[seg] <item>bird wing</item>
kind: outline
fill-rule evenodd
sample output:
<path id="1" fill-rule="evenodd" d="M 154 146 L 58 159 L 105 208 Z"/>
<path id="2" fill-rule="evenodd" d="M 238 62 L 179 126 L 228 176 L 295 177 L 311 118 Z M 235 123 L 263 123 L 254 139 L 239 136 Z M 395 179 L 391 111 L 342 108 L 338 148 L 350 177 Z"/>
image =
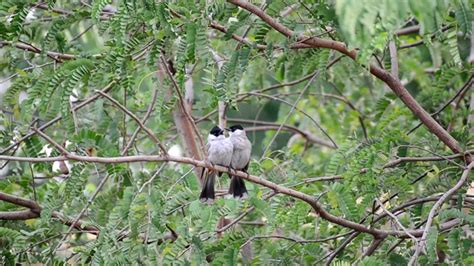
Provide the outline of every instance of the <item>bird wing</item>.
<path id="1" fill-rule="evenodd" d="M 243 172 L 247 173 L 247 172 L 249 165 L 249 161 L 242 170 Z"/>

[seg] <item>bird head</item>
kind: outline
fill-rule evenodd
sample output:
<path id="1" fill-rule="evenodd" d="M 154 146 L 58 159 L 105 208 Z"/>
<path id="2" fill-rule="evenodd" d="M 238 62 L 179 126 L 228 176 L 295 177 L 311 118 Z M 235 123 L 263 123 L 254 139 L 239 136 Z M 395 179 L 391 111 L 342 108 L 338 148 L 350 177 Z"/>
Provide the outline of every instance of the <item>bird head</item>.
<path id="1" fill-rule="evenodd" d="M 214 126 L 211 130 L 208 137 L 209 140 L 215 139 L 220 137 L 220 136 L 224 137 L 224 130 L 217 126 Z"/>
<path id="2" fill-rule="evenodd" d="M 241 126 L 243 125 L 237 124 L 238 125 L 234 125 L 229 128 L 228 127 L 229 133 L 232 137 L 232 135 L 238 136 L 241 135 L 245 135 L 245 132 L 243 127 Z"/>

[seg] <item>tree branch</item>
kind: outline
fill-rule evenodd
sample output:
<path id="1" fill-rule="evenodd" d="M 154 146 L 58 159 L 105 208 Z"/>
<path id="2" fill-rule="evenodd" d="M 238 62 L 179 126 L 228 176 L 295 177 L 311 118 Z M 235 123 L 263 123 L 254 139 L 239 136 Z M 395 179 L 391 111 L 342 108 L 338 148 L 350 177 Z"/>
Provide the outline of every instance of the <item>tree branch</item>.
<path id="1" fill-rule="evenodd" d="M 398 79 L 399 79 L 399 73 L 398 68 L 399 70 L 398 63 L 397 48 L 394 40 L 390 40 L 392 41 L 389 41 L 389 49 L 391 64 L 391 70 L 392 76 L 393 76 Z"/>
<path id="2" fill-rule="evenodd" d="M 417 117 L 423 122 L 425 126 L 453 151 L 453 152 L 458 153 L 462 152 L 462 149 L 454 138 L 426 112 L 414 98 L 410 94 L 399 80 L 384 70 L 374 65 L 370 65 L 369 69 L 371 73 L 389 86 L 392 90 L 405 104 L 412 112 Z M 356 50 L 349 51 L 344 43 L 315 37 L 308 37 L 297 34 L 280 23 L 256 6 L 246 1 L 240 0 L 229 0 L 229 2 L 242 8 L 256 15 L 273 28 L 288 38 L 292 38 L 296 36 L 297 40 L 310 45 L 316 48 L 326 48 L 334 50 L 346 55 L 355 60 L 357 55 Z"/>
<path id="3" fill-rule="evenodd" d="M 145 155 L 114 157 L 105 157 L 83 156 L 73 154 L 69 154 L 65 156 L 40 158 L 6 156 L 0 154 L 0 160 L 8 160 L 32 162 L 49 162 L 71 160 L 75 161 L 99 163 L 110 164 L 140 162 L 173 162 L 193 165 L 197 167 L 203 167 L 208 169 L 238 176 L 244 179 L 271 189 L 276 193 L 284 194 L 294 198 L 299 199 L 307 203 L 318 213 L 320 217 L 330 222 L 352 229 L 356 231 L 370 234 L 379 237 L 390 235 L 401 237 L 408 237 L 407 233 L 403 231 L 387 231 L 370 228 L 364 225 L 334 215 L 330 213 L 313 197 L 307 194 L 277 184 L 257 176 L 250 175 L 241 171 L 231 171 L 226 167 L 215 165 L 214 166 L 204 161 L 201 161 L 186 157 L 170 156 Z M 423 230 L 411 230 L 409 232 L 415 236 L 423 234 Z"/>
<path id="4" fill-rule="evenodd" d="M 28 208 L 34 212 L 39 212 L 41 209 L 41 207 L 34 201 L 27 199 L 26 199 L 12 195 L 0 192 L 0 199 L 1 201 L 5 201 L 13 204 L 16 205 Z"/>
<path id="5" fill-rule="evenodd" d="M 361 258 L 363 258 L 367 256 L 371 256 L 380 245 L 383 241 L 386 238 L 374 238 L 372 242 L 365 252 L 362 256 Z"/>
<path id="6" fill-rule="evenodd" d="M 184 117 L 188 121 L 182 121 L 179 123 L 183 123 L 183 128 L 177 128 L 182 130 L 181 134 L 184 136 L 188 135 L 189 137 L 196 138 L 199 140 L 201 147 L 201 151 L 204 150 L 205 145 L 200 134 L 195 122 L 192 117 L 190 113 L 189 114 L 190 108 L 185 107 L 185 102 L 179 87 L 170 70 L 165 58 L 161 54 L 160 58 L 163 66 L 168 76 L 172 83 L 172 85 L 176 92 L 178 96 L 179 100 L 180 110 L 176 115 Z M 196 146 L 195 148 L 193 148 L 198 150 L 196 150 L 191 154 L 199 159 L 201 155 Z M 191 131 L 195 133 L 190 135 L 189 135 Z M 189 133 L 185 133 L 190 129 Z"/>
<path id="7" fill-rule="evenodd" d="M 474 154 L 474 150 L 468 150 L 468 151 L 461 153 L 452 155 L 444 156 L 438 156 L 418 157 L 401 157 L 397 159 L 390 161 L 383 166 L 383 168 L 391 168 L 403 163 L 409 162 L 413 162 L 434 161 L 439 161 L 450 160 L 454 159 L 463 158 L 469 155 Z"/>
<path id="8" fill-rule="evenodd" d="M 36 218 L 38 217 L 38 214 L 30 210 L 25 210 L 21 211 L 16 211 L 4 212 L 0 212 L 0 220 L 26 220 Z"/>
<path id="9" fill-rule="evenodd" d="M 14 148 L 27 139 L 36 134 L 36 132 L 32 131 L 29 132 L 29 133 L 22 137 L 14 143 L 5 148 L 0 151 L 0 154 L 4 154 Z M 100 96 L 100 94 L 96 93 L 85 100 L 73 108 L 74 112 L 84 107 L 98 99 Z M 62 118 L 61 114 L 53 119 L 39 127 L 38 130 L 42 131 L 54 124 L 62 119 Z M 113 80 L 101 90 L 101 92 L 106 93 L 112 89 L 113 87 L 117 82 L 116 80 Z"/>
<path id="10" fill-rule="evenodd" d="M 443 204 L 447 199 L 463 186 L 467 179 L 471 170 L 474 166 L 474 162 L 471 162 L 466 168 L 463 172 L 460 179 L 455 185 L 455 186 L 450 189 L 441 196 L 431 209 L 429 213 L 425 227 L 422 236 L 420 240 L 416 246 L 415 252 L 409 262 L 409 265 L 413 265 L 415 264 L 420 253 L 424 248 L 428 232 L 432 224 L 435 215 L 437 211 Z"/>
<path id="11" fill-rule="evenodd" d="M 412 238 L 414 241 L 414 243 L 417 243 L 419 241 L 409 232 L 408 231 L 398 219 L 396 216 L 385 208 L 383 203 L 377 198 L 376 197 L 376 201 L 385 213 L 391 217 L 398 225 L 402 230 L 406 232 L 408 236 Z"/>
<path id="12" fill-rule="evenodd" d="M 232 38 L 242 44 L 244 44 L 252 48 L 257 48 L 255 49 L 263 50 L 267 49 L 267 45 L 265 45 L 253 43 L 247 39 L 236 34 L 232 34 Z M 228 31 L 225 27 L 221 25 L 216 22 L 213 22 L 208 26 L 219 31 L 226 34 Z M 303 43 L 295 43 L 295 44 L 288 45 L 290 49 L 299 49 L 312 48 L 311 46 Z M 280 47 L 275 45 L 274 49 L 283 49 Z"/>
<path id="13" fill-rule="evenodd" d="M 11 220 L 23 220 L 36 218 L 40 217 L 40 215 L 42 208 L 36 202 L 31 200 L 0 192 L 0 200 L 24 207 L 29 208 L 29 210 L 23 211 L 7 212 L 9 213 L 4 212 L 0 213 L 0 219 Z M 72 225 L 72 218 L 66 216 L 56 211 L 52 212 L 52 217 L 60 220 L 66 225 Z M 74 225 L 75 228 L 79 229 L 83 229 L 97 233 L 94 234 L 98 234 L 99 230 L 92 226 L 83 226 L 84 221 L 78 220 Z"/>
<path id="14" fill-rule="evenodd" d="M 472 86 L 471 86 L 474 75 L 473 73 L 469 78 L 467 82 L 457 91 L 455 95 L 451 98 L 442 106 L 435 112 L 430 115 L 433 117 L 434 117 L 441 113 L 446 108 L 461 95 L 462 95 L 468 91 Z M 420 127 L 422 124 L 423 123 L 419 123 L 419 124 L 410 130 L 407 134 L 410 134 Z"/>
<path id="15" fill-rule="evenodd" d="M 143 124 L 141 120 L 124 106 L 121 104 L 119 102 L 109 95 L 101 91 L 97 91 L 100 95 L 106 98 L 110 101 L 116 106 L 129 116 L 134 120 L 137 122 L 137 123 L 147 134 L 155 143 L 161 150 L 165 155 L 167 154 L 167 150 L 150 129 Z"/>
<path id="16" fill-rule="evenodd" d="M 23 43 L 20 42 L 16 43 L 9 41 L 0 41 L 0 48 L 4 46 L 10 46 L 15 47 L 19 49 L 39 54 L 40 54 L 44 52 L 39 48 Z M 76 59 L 77 57 L 76 55 L 70 54 L 59 53 L 59 52 L 46 51 L 45 54 L 55 60 L 57 59 L 70 60 Z"/>
<path id="17" fill-rule="evenodd" d="M 141 122 L 144 126 L 146 121 L 147 121 L 151 114 L 155 106 L 157 98 L 158 92 L 158 88 L 155 88 L 150 105 L 149 105 L 146 113 L 141 121 Z M 127 154 L 128 151 L 133 144 L 141 128 L 139 125 L 133 133 L 127 144 L 124 148 L 121 153 L 122 156 Z"/>
<path id="18" fill-rule="evenodd" d="M 413 34 L 418 34 L 420 29 L 420 27 L 419 25 L 415 25 L 413 26 L 409 26 L 401 29 L 395 32 L 396 35 L 399 36 Z"/>

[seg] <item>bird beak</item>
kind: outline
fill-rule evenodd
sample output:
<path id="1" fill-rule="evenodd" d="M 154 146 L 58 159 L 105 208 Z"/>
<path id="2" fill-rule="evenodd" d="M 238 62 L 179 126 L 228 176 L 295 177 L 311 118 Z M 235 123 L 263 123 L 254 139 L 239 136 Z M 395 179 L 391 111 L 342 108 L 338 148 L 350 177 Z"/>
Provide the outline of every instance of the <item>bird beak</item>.
<path id="1" fill-rule="evenodd" d="M 227 131 L 230 131 L 230 129 L 228 128 L 223 128 Z"/>

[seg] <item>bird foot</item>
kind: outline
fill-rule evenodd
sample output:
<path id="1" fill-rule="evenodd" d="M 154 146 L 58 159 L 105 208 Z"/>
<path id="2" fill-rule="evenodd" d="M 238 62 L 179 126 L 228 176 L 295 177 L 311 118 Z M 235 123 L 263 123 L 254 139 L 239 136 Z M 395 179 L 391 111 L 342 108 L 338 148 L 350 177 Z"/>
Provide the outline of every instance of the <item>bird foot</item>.
<path id="1" fill-rule="evenodd" d="M 214 203 L 214 199 L 210 198 L 202 198 L 201 197 L 200 202 L 204 204 L 211 205 Z"/>

